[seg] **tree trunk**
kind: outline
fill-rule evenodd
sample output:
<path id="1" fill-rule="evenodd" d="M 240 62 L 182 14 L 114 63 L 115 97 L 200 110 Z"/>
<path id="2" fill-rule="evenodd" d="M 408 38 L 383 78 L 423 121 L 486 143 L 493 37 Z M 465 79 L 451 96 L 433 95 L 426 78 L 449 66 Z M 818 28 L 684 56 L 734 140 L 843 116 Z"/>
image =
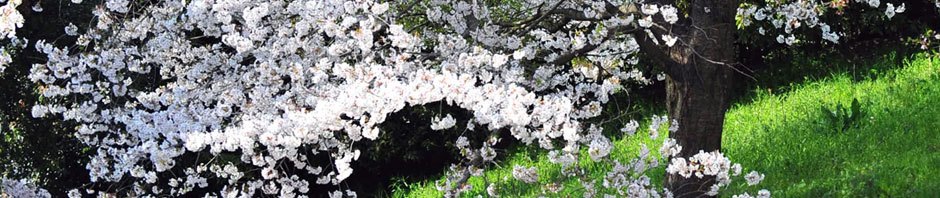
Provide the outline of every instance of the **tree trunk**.
<path id="1" fill-rule="evenodd" d="M 729 106 L 729 102 L 732 91 L 734 75 L 738 75 L 734 67 L 736 63 L 735 36 L 735 17 L 738 0 L 691 0 L 685 12 L 688 16 L 671 27 L 670 32 L 662 32 L 679 36 L 681 42 L 669 48 L 661 48 L 667 60 L 664 64 L 667 76 L 666 82 L 667 106 L 670 118 L 678 121 L 678 131 L 672 132 L 669 136 L 677 141 L 683 148 L 679 156 L 688 158 L 702 150 L 707 152 L 721 149 L 722 130 L 724 119 L 724 115 Z M 699 197 L 705 194 L 715 182 L 713 177 L 698 178 L 694 176 L 690 178 L 684 178 L 678 175 L 666 175 L 665 186 L 677 197 Z"/>
<path id="2" fill-rule="evenodd" d="M 729 105 L 730 86 L 731 78 L 734 73 L 731 69 L 724 66 L 700 62 L 687 65 L 689 69 L 683 69 L 684 74 L 692 78 L 675 78 L 671 76 L 667 77 L 667 106 L 670 118 L 677 121 L 679 127 L 677 131 L 670 133 L 669 137 L 675 139 L 683 148 L 679 156 L 687 158 L 697 153 L 701 150 L 707 152 L 721 149 L 721 143 L 724 115 Z M 710 178 L 699 179 L 695 177 L 689 178 L 683 178 L 678 175 L 667 175 L 666 187 L 678 197 L 697 197 L 708 191 L 714 180 Z"/>

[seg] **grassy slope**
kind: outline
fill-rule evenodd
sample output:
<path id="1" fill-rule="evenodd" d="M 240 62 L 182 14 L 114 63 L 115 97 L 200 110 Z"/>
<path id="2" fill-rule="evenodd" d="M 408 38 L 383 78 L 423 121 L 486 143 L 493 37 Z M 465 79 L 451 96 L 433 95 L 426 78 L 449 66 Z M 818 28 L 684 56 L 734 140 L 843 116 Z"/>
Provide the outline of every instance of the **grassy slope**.
<path id="1" fill-rule="evenodd" d="M 760 187 L 770 189 L 776 197 L 814 197 L 903 196 L 928 197 L 940 195 L 940 181 L 932 178 L 940 178 L 940 105 L 940 60 L 918 57 L 903 68 L 877 74 L 877 79 L 854 81 L 847 75 L 838 75 L 792 87 L 788 93 L 774 94 L 759 91 L 754 100 L 737 105 L 727 114 L 723 149 L 732 160 L 743 164 L 745 168 L 760 171 L 768 175 Z M 500 166 L 486 171 L 486 179 L 497 182 L 504 194 L 528 197 L 542 195 L 542 186 L 523 184 L 511 178 L 512 165 L 539 166 L 540 182 L 545 183 L 558 175 L 559 167 L 548 163 L 544 153 L 533 149 L 514 149 Z M 821 107 L 832 109 L 838 104 L 849 106 L 853 99 L 859 100 L 864 117 L 852 122 L 846 130 L 839 132 L 834 129 L 843 127 L 828 121 Z M 655 153 L 662 140 L 650 140 L 645 130 L 637 135 L 614 141 L 618 150 L 611 154 L 615 160 L 627 161 L 636 155 L 639 144 L 647 144 Z M 433 184 L 429 183 L 399 184 L 392 194 L 396 197 L 440 197 Z M 575 179 L 563 180 L 565 188 L 558 194 L 547 194 L 551 197 L 580 196 L 581 188 Z M 590 178 L 599 179 L 610 167 L 597 165 L 582 157 L 582 164 L 589 171 Z M 474 185 L 470 195 L 485 194 L 482 177 L 475 177 L 469 181 Z M 740 185 L 732 187 L 727 193 L 746 191 L 753 193 L 759 188 Z M 650 175 L 662 175 L 661 167 Z M 653 183 L 660 183 L 661 177 L 655 177 Z"/>
<path id="2" fill-rule="evenodd" d="M 801 85 L 787 93 L 778 95 L 760 94 L 753 102 L 737 105 L 727 114 L 723 147 L 731 159 L 766 173 L 765 185 L 777 195 L 788 197 L 826 196 L 854 197 L 863 196 L 901 196 L 930 197 L 940 195 L 940 156 L 940 98 L 940 59 L 919 57 L 908 63 L 906 67 L 880 74 L 880 79 L 855 82 L 848 75 L 839 75 L 822 80 Z M 821 107 L 833 109 L 838 103 L 849 107 L 854 98 L 858 100 L 864 116 L 856 121 L 857 127 L 850 127 L 841 133 L 834 129 L 838 126 L 829 122 Z"/>

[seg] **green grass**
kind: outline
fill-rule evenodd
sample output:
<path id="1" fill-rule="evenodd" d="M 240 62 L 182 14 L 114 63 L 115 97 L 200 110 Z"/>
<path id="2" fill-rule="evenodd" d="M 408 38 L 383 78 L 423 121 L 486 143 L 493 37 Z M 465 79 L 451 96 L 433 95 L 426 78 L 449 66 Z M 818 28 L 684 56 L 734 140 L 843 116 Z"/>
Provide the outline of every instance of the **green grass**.
<path id="1" fill-rule="evenodd" d="M 907 62 L 906 67 L 877 74 L 878 78 L 855 81 L 851 76 L 843 74 L 800 85 L 783 94 L 769 94 L 762 92 L 751 102 L 737 105 L 730 110 L 726 117 L 723 147 L 730 159 L 767 174 L 764 185 L 776 195 L 787 197 L 934 197 L 940 194 L 940 143 L 940 63 L 940 59 L 921 56 Z M 848 110 L 853 100 L 858 100 L 862 115 L 847 125 L 842 122 L 834 123 L 823 109 L 834 110 L 840 104 Z"/>
<path id="2" fill-rule="evenodd" d="M 874 71 L 862 78 L 844 73 L 789 86 L 786 92 L 778 93 L 758 88 L 752 100 L 741 102 L 730 109 L 726 117 L 723 150 L 731 160 L 742 164 L 746 170 L 757 170 L 767 175 L 761 186 L 751 187 L 738 183 L 725 191 L 725 196 L 745 191 L 752 194 L 761 188 L 769 189 L 776 197 L 936 197 L 940 193 L 940 141 L 940 60 L 921 55 L 896 69 Z M 579 197 L 583 191 L 576 178 L 558 179 L 560 167 L 549 163 L 544 152 L 537 149 L 517 148 L 508 150 L 508 156 L 500 165 L 485 171 L 485 179 L 500 185 L 502 194 L 512 197 L 530 197 L 544 195 L 551 197 Z M 663 140 L 651 140 L 644 129 L 636 135 L 615 140 L 616 150 L 611 154 L 614 159 L 626 162 L 636 156 L 640 144 L 646 144 L 655 154 Z M 539 166 L 540 184 L 558 180 L 564 187 L 560 194 L 543 194 L 543 186 L 525 184 L 511 178 L 512 165 Z M 398 183 L 391 194 L 395 197 L 439 197 L 443 195 L 434 188 L 434 180 L 416 183 Z M 584 154 L 580 164 L 586 169 L 588 178 L 599 179 L 612 167 L 591 162 Z M 467 196 L 485 194 L 484 177 L 474 177 L 469 182 L 474 186 Z M 832 110 L 852 112 L 852 100 L 859 100 L 855 115 L 830 116 Z M 654 184 L 661 184 L 662 166 L 650 174 Z M 880 64 L 895 63 L 887 60 Z"/>

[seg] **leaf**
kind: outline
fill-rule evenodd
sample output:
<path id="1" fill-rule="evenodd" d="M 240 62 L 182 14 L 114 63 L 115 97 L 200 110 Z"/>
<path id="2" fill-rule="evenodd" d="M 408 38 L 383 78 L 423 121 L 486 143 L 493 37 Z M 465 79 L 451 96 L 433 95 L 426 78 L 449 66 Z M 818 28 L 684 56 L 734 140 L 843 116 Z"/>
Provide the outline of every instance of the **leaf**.
<path id="1" fill-rule="evenodd" d="M 851 106 L 852 116 L 854 118 L 856 118 L 852 120 L 857 120 L 861 113 L 860 106 L 858 99 L 856 98 L 855 100 L 854 98 Z"/>

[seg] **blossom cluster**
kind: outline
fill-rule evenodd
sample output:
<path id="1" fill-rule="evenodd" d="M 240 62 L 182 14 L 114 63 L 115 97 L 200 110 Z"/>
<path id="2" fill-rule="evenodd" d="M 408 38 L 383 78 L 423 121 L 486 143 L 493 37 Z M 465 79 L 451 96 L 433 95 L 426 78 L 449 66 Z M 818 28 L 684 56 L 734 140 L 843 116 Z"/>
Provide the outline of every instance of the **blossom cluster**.
<path id="1" fill-rule="evenodd" d="M 29 41 L 25 39 L 13 38 L 8 40 L 9 44 L 6 46 L 0 47 L 0 73 L 1 75 L 8 65 L 12 63 L 14 54 L 18 51 L 22 50 Z"/>
<path id="2" fill-rule="evenodd" d="M 526 167 L 518 165 L 515 165 L 512 171 L 512 176 L 516 179 L 517 179 L 526 183 L 534 183 L 538 181 L 538 176 L 537 169 L 534 167 Z"/>
<path id="3" fill-rule="evenodd" d="M 460 122 L 492 132 L 507 128 L 514 139 L 549 150 L 550 160 L 575 170 L 582 146 L 593 161 L 607 162 L 614 145 L 589 119 L 600 115 L 611 94 L 630 84 L 645 85 L 653 82 L 637 69 L 639 46 L 632 30 L 650 35 L 649 39 L 670 47 L 680 42 L 674 35 L 654 35 L 650 29 L 674 24 L 681 20 L 677 7 L 629 2 L 544 0 L 525 1 L 516 6 L 502 6 L 483 1 L 436 0 L 400 4 L 376 1 L 303 1 L 213 0 L 171 1 L 140 5 L 136 1 L 106 0 L 93 11 L 95 18 L 87 28 L 70 24 L 61 30 L 77 41 L 72 46 L 35 40 L 34 49 L 46 55 L 47 62 L 32 65 L 28 79 L 36 83 L 44 100 L 30 109 L 33 117 L 54 117 L 78 124 L 72 134 L 92 149 L 93 156 L 86 165 L 92 182 L 126 183 L 124 195 L 160 195 L 183 196 L 218 182 L 225 186 L 215 194 L 230 197 L 273 195 L 288 197 L 310 194 L 311 185 L 333 185 L 341 189 L 329 193 L 330 197 L 357 196 L 351 189 L 342 189 L 342 183 L 355 173 L 351 166 L 363 155 L 354 145 L 396 131 L 384 131 L 380 126 L 389 115 L 409 107 L 439 102 L 470 111 L 469 120 L 457 120 L 451 114 L 433 119 L 431 129 L 446 132 Z M 463 137 L 456 144 L 467 161 L 451 167 L 452 177 L 441 187 L 456 196 L 466 188 L 466 175 L 478 175 L 496 159 L 495 138 L 474 146 Z M 636 174 L 659 164 L 644 146 L 639 158 L 609 175 L 604 185 L 633 195 L 662 193 Z M 0 9 L 0 33 L 13 40 L 24 19 L 15 9 L 20 0 L 12 0 Z M 529 183 L 538 181 L 535 168 L 517 167 L 512 176 Z M 654 131 L 671 120 L 662 116 L 653 118 Z M 634 121 L 622 131 L 633 134 L 639 126 Z M 429 25 L 414 24 L 407 19 L 416 15 Z M 665 150 L 676 154 L 682 147 L 674 146 Z M 310 160 L 325 155 L 329 161 Z M 39 13 L 43 8 L 37 3 L 33 10 Z M 669 131 L 678 130 L 673 119 Z"/>
<path id="4" fill-rule="evenodd" d="M 25 20 L 22 14 L 15 8 L 23 2 L 20 0 L 11 0 L 6 2 L 4 6 L 0 6 L 0 38 L 10 40 L 10 48 L 5 47 L 0 47 L 0 75 L 12 61 L 11 51 L 18 48 L 22 48 L 27 41 L 25 42 L 16 37 L 16 29 L 22 26 Z"/>
<path id="5" fill-rule="evenodd" d="M 449 114 L 444 118 L 435 118 L 432 123 L 431 128 L 433 130 L 442 130 L 447 129 L 452 127 L 456 124 L 456 120 Z"/>
<path id="6" fill-rule="evenodd" d="M 475 24 L 466 20 L 492 20 L 488 5 L 443 1 L 427 1 L 428 12 L 441 12 L 442 17 L 429 17 L 431 22 L 443 23 L 454 32 L 413 29 L 398 24 L 390 4 L 367 1 L 205 1 L 167 2 L 141 7 L 132 6 L 127 0 L 108 0 L 94 12 L 97 18 L 92 27 L 65 26 L 66 35 L 79 38 L 78 45 L 90 48 L 80 52 L 39 41 L 35 49 L 47 55 L 48 62 L 34 65 L 28 78 L 42 86 L 41 94 L 51 100 L 31 108 L 34 117 L 58 116 L 79 124 L 74 135 L 97 151 L 86 167 L 93 181 L 114 182 L 133 178 L 133 195 L 160 194 L 180 195 L 207 186 L 210 179 L 226 181 L 226 189 L 218 194 L 251 196 L 256 193 L 289 196 L 308 193 L 309 185 L 338 185 L 354 173 L 351 166 L 361 155 L 352 145 L 356 142 L 377 139 L 383 132 L 378 126 L 390 114 L 411 106 L 441 101 L 473 112 L 471 123 L 491 129 L 510 128 L 515 138 L 550 149 L 560 142 L 575 151 L 578 144 L 590 145 L 594 159 L 608 155 L 610 142 L 602 136 L 584 137 L 581 120 L 599 115 L 610 94 L 628 80 L 649 81 L 623 63 L 635 63 L 638 46 L 631 35 L 617 35 L 611 25 L 608 30 L 590 31 L 590 20 L 570 22 L 567 28 L 584 31 L 550 32 L 540 28 L 523 34 L 499 35 L 502 28 L 491 23 Z M 585 62 L 578 63 L 577 70 L 565 69 L 569 62 L 554 62 L 588 46 Z M 432 129 L 443 130 L 453 127 L 457 120 L 449 116 L 434 121 Z M 182 174 L 169 178 L 169 188 L 156 183 L 156 176 L 169 171 Z M 490 161 L 497 155 L 486 145 L 475 155 Z M 334 159 L 329 163 L 311 163 L 307 158 L 321 153 Z M 595 10 L 600 7 L 557 1 L 562 7 Z M 626 15 L 608 18 L 604 23 L 627 26 Z M 234 161 L 211 161 L 216 157 L 233 152 L 240 156 Z M 209 157 L 191 161 L 178 161 L 189 152 Z M 288 173 L 298 171 L 317 176 L 310 181 Z M 538 68 L 533 76 L 523 71 L 530 67 Z M 220 42 L 206 42 L 197 38 L 217 38 Z M 445 5 L 459 5 L 451 9 L 440 9 Z M 351 194 L 338 191 L 332 194 Z"/>
<path id="7" fill-rule="evenodd" d="M 22 0 L 9 0 L 2 6 L 0 6 L 0 37 L 5 38 L 16 38 L 16 29 L 23 26 L 25 20 L 23 15 L 15 8 L 21 4 L 22 4 Z"/>
<path id="8" fill-rule="evenodd" d="M 833 43 L 838 43 L 841 36 L 839 33 L 834 31 L 829 24 L 821 21 L 820 17 L 830 8 L 840 8 L 846 6 L 844 1 L 790 1 L 792 2 L 768 3 L 765 5 L 755 5 L 749 4 L 737 9 L 737 16 L 743 26 L 749 26 L 756 21 L 762 21 L 769 22 L 774 29 L 782 30 L 782 33 L 776 36 L 776 41 L 783 44 L 792 45 L 798 42 L 794 31 L 800 27 L 817 28 L 821 31 L 821 38 Z M 892 3 L 884 3 L 884 15 L 890 20 L 894 15 L 905 12 L 905 4 L 903 3 L 896 5 Z M 852 0 L 854 2 L 878 9 L 883 5 L 879 0 Z M 763 25 L 758 28 L 758 33 L 762 35 L 768 34 Z"/>
<path id="9" fill-rule="evenodd" d="M 567 159 L 569 153 L 553 151 L 549 153 L 549 160 L 562 165 L 562 177 L 578 179 L 585 192 L 584 197 L 672 197 L 675 195 L 667 189 L 659 188 L 655 185 L 647 174 L 665 162 L 670 162 L 666 168 L 666 173 L 688 178 L 693 177 L 701 178 L 712 177 L 717 181 L 713 186 L 698 190 L 705 194 L 712 196 L 717 195 L 720 189 L 732 183 L 732 176 L 739 176 L 743 170 L 741 164 L 733 163 L 719 151 L 706 152 L 702 151 L 695 155 L 685 159 L 678 154 L 684 149 L 675 139 L 665 138 L 658 156 L 653 154 L 645 144 L 641 144 L 637 156 L 626 163 L 609 158 L 595 158 L 592 154 L 591 159 L 596 163 L 608 165 L 613 168 L 606 173 L 605 177 L 599 180 L 588 179 L 590 176 L 583 175 L 585 171 L 576 166 L 576 159 Z M 528 184 L 540 184 L 536 168 L 517 165 L 512 168 L 512 177 L 520 182 Z M 749 185 L 757 185 L 764 176 L 755 171 L 743 176 L 743 180 Z M 667 122 L 668 118 L 664 116 L 654 116 L 651 121 L 657 123 L 656 127 L 651 126 L 651 129 L 661 127 L 665 124 L 670 128 L 678 128 L 675 123 Z M 757 192 L 757 197 L 770 197 L 770 190 L 762 189 Z M 546 192 L 556 192 L 553 187 L 556 183 L 545 183 Z M 494 190 L 496 186 L 492 185 L 487 186 L 487 191 Z M 601 130 L 597 127 L 589 127 L 588 131 Z M 627 123 L 628 127 L 635 124 L 635 120 Z M 590 148 L 586 150 L 590 154 L 595 150 Z M 736 196 L 751 196 L 744 193 Z M 488 193 L 492 196 L 499 195 L 496 193 Z M 608 192 L 603 194 L 599 192 Z"/>
<path id="10" fill-rule="evenodd" d="M 0 196 L 19 197 L 38 197 L 47 198 L 52 197 L 50 193 L 46 190 L 37 186 L 34 182 L 26 179 L 12 179 L 4 177 L 0 177 Z"/>
<path id="11" fill-rule="evenodd" d="M 709 189 L 706 194 L 711 196 L 718 195 L 720 188 L 730 185 L 732 180 L 732 176 L 739 176 L 742 172 L 742 166 L 736 163 L 732 164 L 732 162 L 719 151 L 704 152 L 700 150 L 699 153 L 687 158 L 679 157 L 673 157 L 666 169 L 667 174 L 675 174 L 686 178 L 695 177 L 699 178 L 710 177 L 714 177 L 716 182 Z M 748 185 L 752 186 L 760 183 L 765 176 L 755 171 L 753 171 L 743 176 Z M 672 142 L 667 141 L 663 147 L 663 154 L 674 154 L 676 145 Z M 763 189 L 758 192 L 758 197 L 770 197 L 770 191 Z M 735 195 L 746 197 L 751 196 L 746 193 L 739 195 Z M 680 146 L 677 150 L 681 150 Z M 666 147 L 673 147 L 668 149 Z"/>

